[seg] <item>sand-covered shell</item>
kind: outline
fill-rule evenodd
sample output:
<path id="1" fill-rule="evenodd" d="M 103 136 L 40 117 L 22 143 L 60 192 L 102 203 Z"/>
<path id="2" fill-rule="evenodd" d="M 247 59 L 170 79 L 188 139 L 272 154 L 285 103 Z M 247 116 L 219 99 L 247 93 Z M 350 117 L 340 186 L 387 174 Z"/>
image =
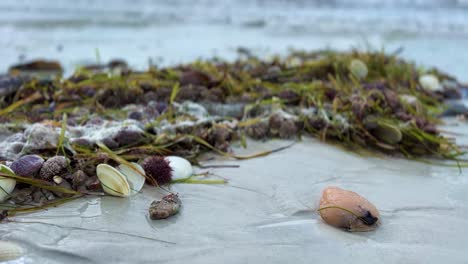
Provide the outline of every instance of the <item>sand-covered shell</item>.
<path id="1" fill-rule="evenodd" d="M 5 177 L 0 177 L 0 202 L 2 202 L 8 199 L 13 191 L 16 185 L 16 181 L 13 179 Z M 0 164 L 0 172 L 5 173 L 14 173 L 11 169 L 6 166 L 2 164 Z"/>
<path id="2" fill-rule="evenodd" d="M 443 89 L 443 87 L 436 76 L 431 74 L 426 74 L 419 77 L 419 82 L 422 87 L 427 90 L 432 91 L 442 91 Z"/>
<path id="3" fill-rule="evenodd" d="M 126 177 L 117 169 L 107 164 L 99 164 L 96 169 L 96 174 L 100 181 L 104 191 L 109 194 L 115 196 L 124 197 L 128 197 L 131 193 L 129 184 Z"/>
<path id="4" fill-rule="evenodd" d="M 358 59 L 353 59 L 350 64 L 349 67 L 350 72 L 357 78 L 360 79 L 362 79 L 366 77 L 368 73 L 368 69 L 365 63 L 362 61 Z"/>
<path id="5" fill-rule="evenodd" d="M 172 174 L 173 175 L 172 179 L 174 180 L 181 179 L 189 177 L 193 175 L 193 168 L 190 162 L 187 160 L 183 158 L 176 156 L 167 156 L 166 159 L 169 163 L 169 164 L 173 171 Z"/>
<path id="6" fill-rule="evenodd" d="M 12 163 L 10 167 L 11 169 L 16 175 L 26 177 L 31 177 L 31 178 L 35 177 L 43 165 L 44 161 L 40 156 L 36 155 L 26 155 L 21 157 L 17 160 Z"/>
<path id="7" fill-rule="evenodd" d="M 0 262 L 12 260 L 19 258 L 24 255 L 24 251 L 22 247 L 15 243 L 7 241 L 0 241 Z"/>
<path id="8" fill-rule="evenodd" d="M 139 164 L 135 163 L 131 163 L 140 173 L 136 172 L 134 169 L 129 166 L 125 164 L 123 164 L 119 165 L 117 169 L 126 177 L 130 187 L 131 191 L 132 194 L 136 193 L 140 191 L 144 185 L 146 178 L 141 175 L 145 175 L 145 171 L 144 170 Z"/>
<path id="9" fill-rule="evenodd" d="M 319 209 L 320 217 L 328 224 L 339 228 L 343 228 L 349 231 L 361 232 L 374 230 L 380 222 L 380 216 L 379 212 L 375 206 L 363 197 L 354 192 L 342 189 L 338 187 L 331 186 L 324 189 L 320 202 Z"/>

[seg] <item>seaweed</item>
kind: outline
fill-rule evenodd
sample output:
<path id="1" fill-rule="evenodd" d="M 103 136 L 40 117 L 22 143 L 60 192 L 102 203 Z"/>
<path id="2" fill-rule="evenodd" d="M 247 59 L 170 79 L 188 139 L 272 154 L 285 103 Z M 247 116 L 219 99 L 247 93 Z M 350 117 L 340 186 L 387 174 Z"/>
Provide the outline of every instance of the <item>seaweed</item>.
<path id="1" fill-rule="evenodd" d="M 439 116 L 446 107 L 443 100 L 453 95 L 453 86 L 463 90 L 462 85 L 449 75 L 435 69 L 422 70 L 412 63 L 382 51 L 374 52 L 338 52 L 327 50 L 313 52 L 293 51 L 287 56 L 264 60 L 250 55 L 231 62 L 215 59 L 164 68 L 151 67 L 146 71 L 134 71 L 121 61 L 79 68 L 70 78 L 56 77 L 47 81 L 31 77 L 22 81 L 21 87 L 2 99 L 3 108 L 0 112 L 0 119 L 5 125 L 20 124 L 24 126 L 39 122 L 60 127 L 58 143 L 53 150 L 41 149 L 31 151 L 46 157 L 61 153 L 70 159 L 69 171 L 81 170 L 94 177 L 96 164 L 105 162 L 113 164 L 124 163 L 133 168 L 130 162 L 139 161 L 150 155 L 180 155 L 197 164 L 200 155 L 209 152 L 236 159 L 246 159 L 264 156 L 286 148 L 290 146 L 244 156 L 233 154 L 229 147 L 236 141 L 245 148 L 247 136 L 262 140 L 270 138 L 295 138 L 299 140 L 304 136 L 311 136 L 323 141 L 363 155 L 392 155 L 437 165 L 467 167 L 467 163 L 459 158 L 466 153 L 449 137 L 436 128 L 442 122 Z M 143 132 L 129 144 L 112 144 L 103 140 L 95 142 L 80 138 L 67 138 L 71 131 L 79 127 L 107 122 L 121 122 L 124 128 L 128 118 L 140 123 Z M 441 91 L 427 90 L 419 82 L 419 77 L 429 73 L 441 81 L 451 81 L 451 87 Z M 242 112 L 231 115 L 224 115 L 218 112 L 209 114 L 203 106 L 213 104 L 242 105 Z M 225 180 L 201 180 L 191 177 L 175 181 L 179 183 L 223 183 Z M 42 183 L 14 176 L 16 180 L 44 188 L 52 188 Z M 15 67 L 15 74 L 20 74 L 23 67 Z M 187 105 L 185 101 L 192 101 L 194 105 Z M 114 70 L 121 66 L 125 70 Z M 83 195 L 74 191 L 72 195 Z"/>

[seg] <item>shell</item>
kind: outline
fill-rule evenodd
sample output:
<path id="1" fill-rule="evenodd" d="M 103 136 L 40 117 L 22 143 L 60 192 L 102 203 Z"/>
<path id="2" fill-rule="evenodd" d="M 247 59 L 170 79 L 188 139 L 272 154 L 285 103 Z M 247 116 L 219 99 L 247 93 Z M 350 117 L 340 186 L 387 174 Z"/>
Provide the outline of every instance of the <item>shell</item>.
<path id="1" fill-rule="evenodd" d="M 176 214 L 180 211 L 181 204 L 181 200 L 179 198 L 177 194 L 170 194 L 157 201 L 153 201 L 150 206 L 149 211 L 149 215 L 152 220 L 166 219 L 167 218 Z"/>
<path id="2" fill-rule="evenodd" d="M 366 77 L 368 73 L 368 69 L 365 63 L 362 61 L 358 59 L 353 59 L 350 64 L 349 67 L 350 72 L 356 77 L 359 79 L 362 79 Z"/>
<path id="3" fill-rule="evenodd" d="M 107 164 L 99 164 L 96 169 L 96 174 L 100 181 L 104 191 L 109 194 L 115 196 L 124 197 L 128 197 L 130 194 L 130 187 L 126 177 L 118 170 L 111 166 Z"/>
<path id="4" fill-rule="evenodd" d="M 40 177 L 45 180 L 50 180 L 55 176 L 59 175 L 65 171 L 68 165 L 68 163 L 67 159 L 63 156 L 56 156 L 49 158 L 43 165 L 39 173 Z"/>
<path id="5" fill-rule="evenodd" d="M 11 169 L 16 175 L 26 177 L 31 177 L 31 178 L 35 177 L 41 168 L 44 162 L 44 159 L 37 155 L 25 155 L 12 163 L 10 167 Z"/>
<path id="6" fill-rule="evenodd" d="M 338 187 L 331 186 L 324 189 L 320 202 L 320 206 L 319 211 L 320 215 L 325 222 L 330 225 L 352 231 L 358 231 L 358 232 L 374 230 L 380 222 L 380 215 L 376 207 L 362 196 L 354 192 L 342 189 Z"/>
<path id="7" fill-rule="evenodd" d="M 175 180 L 189 177 L 193 175 L 193 168 L 190 162 L 187 160 L 183 158 L 176 156 L 167 156 L 166 159 L 169 163 L 169 164 L 173 171 L 173 180 Z"/>
<path id="8" fill-rule="evenodd" d="M 53 180 L 56 184 L 61 184 L 63 182 L 63 178 L 59 176 L 55 176 L 54 175 Z"/>
<path id="9" fill-rule="evenodd" d="M 419 77 L 419 82 L 422 87 L 427 90 L 434 91 L 442 91 L 443 89 L 443 88 L 438 79 L 435 75 L 430 74 L 426 74 Z"/>
<path id="10" fill-rule="evenodd" d="M 373 134 L 386 143 L 393 145 L 398 143 L 401 141 L 403 136 L 399 128 L 396 126 L 385 123 L 380 122 L 377 127 L 373 130 Z"/>
<path id="11" fill-rule="evenodd" d="M 8 199 L 10 195 L 13 191 L 16 185 L 16 181 L 13 179 L 4 177 L 0 177 L 0 202 L 2 202 Z M 14 173 L 11 169 L 6 166 L 2 164 L 0 164 L 0 172 L 7 173 Z"/>
<path id="12" fill-rule="evenodd" d="M 15 243 L 10 242 L 6 241 L 0 241 L 0 262 L 17 259 L 23 256 L 24 252 L 23 248 Z"/>
<path id="13" fill-rule="evenodd" d="M 130 187 L 132 195 L 133 194 L 138 193 L 142 188 L 144 185 L 146 178 L 140 174 L 136 172 L 131 168 L 125 164 L 121 164 L 117 169 L 126 177 Z M 132 163 L 138 171 L 145 175 L 145 171 L 144 170 L 140 165 L 136 163 Z"/>

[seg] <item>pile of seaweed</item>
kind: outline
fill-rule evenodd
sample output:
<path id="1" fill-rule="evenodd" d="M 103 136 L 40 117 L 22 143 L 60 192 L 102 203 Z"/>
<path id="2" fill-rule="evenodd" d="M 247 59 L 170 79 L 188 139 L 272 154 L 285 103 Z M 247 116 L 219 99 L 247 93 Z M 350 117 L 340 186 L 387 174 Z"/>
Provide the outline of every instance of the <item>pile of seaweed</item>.
<path id="1" fill-rule="evenodd" d="M 133 71 L 124 61 L 116 60 L 106 64 L 93 65 L 80 68 L 70 77 L 62 78 L 62 67 L 54 61 L 37 61 L 11 67 L 8 74 L 0 77 L 0 140 L 2 144 L 0 158 L 5 165 L 28 154 L 36 154 L 47 160 L 60 154 L 68 160 L 63 179 L 70 180 L 69 189 L 82 194 L 90 187 L 74 186 L 72 175 L 79 171 L 86 173 L 89 185 L 96 186 L 95 169 L 99 163 L 118 163 L 120 159 L 137 162 L 151 155 L 175 155 L 185 157 L 196 165 L 200 154 L 211 151 L 234 158 L 249 158 L 265 155 L 271 152 L 258 153 L 251 156 L 237 156 L 229 150 L 234 141 L 244 145 L 247 137 L 259 140 L 274 138 L 300 139 L 304 136 L 312 136 L 360 153 L 382 153 L 414 159 L 428 158 L 458 161 L 463 152 L 452 140 L 436 128 L 441 122 L 440 116 L 446 108 L 443 100 L 461 98 L 465 87 L 454 78 L 435 69 L 424 69 L 400 58 L 380 52 L 345 52 L 323 51 L 311 52 L 295 51 L 284 57 L 273 57 L 265 61 L 246 52 L 236 61 L 228 62 L 216 59 L 163 68 L 151 65 L 147 71 Z"/>

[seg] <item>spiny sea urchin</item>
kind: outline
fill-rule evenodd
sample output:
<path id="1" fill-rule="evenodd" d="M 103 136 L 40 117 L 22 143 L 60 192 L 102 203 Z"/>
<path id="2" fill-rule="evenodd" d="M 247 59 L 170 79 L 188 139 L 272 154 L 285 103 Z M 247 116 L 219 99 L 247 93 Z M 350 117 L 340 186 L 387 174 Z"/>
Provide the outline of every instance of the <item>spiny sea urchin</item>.
<path id="1" fill-rule="evenodd" d="M 172 180 L 173 170 L 169 164 L 169 161 L 165 157 L 161 156 L 154 156 L 146 158 L 143 162 L 142 166 L 147 176 L 155 180 L 157 184 L 162 185 L 169 184 Z M 149 182 L 150 184 L 154 184 L 154 182 Z"/>

